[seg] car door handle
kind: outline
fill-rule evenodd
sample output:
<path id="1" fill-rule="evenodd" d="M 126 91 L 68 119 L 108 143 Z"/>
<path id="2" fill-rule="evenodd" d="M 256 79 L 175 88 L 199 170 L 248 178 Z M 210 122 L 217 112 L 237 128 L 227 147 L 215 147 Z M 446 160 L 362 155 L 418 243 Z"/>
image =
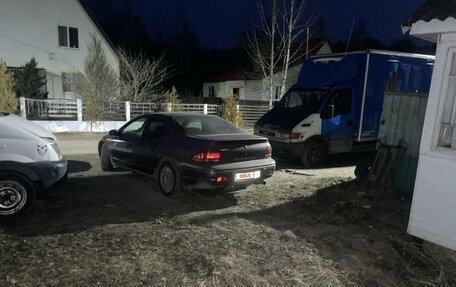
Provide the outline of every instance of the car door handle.
<path id="1" fill-rule="evenodd" d="M 348 120 L 347 122 L 347 126 L 353 126 L 353 120 Z"/>

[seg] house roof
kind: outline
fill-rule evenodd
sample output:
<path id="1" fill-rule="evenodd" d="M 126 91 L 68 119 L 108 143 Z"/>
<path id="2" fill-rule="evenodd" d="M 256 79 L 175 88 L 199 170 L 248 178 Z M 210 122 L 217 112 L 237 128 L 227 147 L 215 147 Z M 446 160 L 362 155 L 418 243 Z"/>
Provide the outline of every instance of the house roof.
<path id="1" fill-rule="evenodd" d="M 456 1 L 452 0 L 428 0 L 409 17 L 405 22 L 403 26 L 411 27 L 411 25 L 421 20 L 425 22 L 428 22 L 434 19 L 439 19 L 437 20 L 443 21 L 450 17 L 456 18 Z"/>
<path id="2" fill-rule="evenodd" d="M 404 34 L 408 32 L 412 35 L 435 42 L 437 41 L 437 35 L 445 33 L 456 33 L 456 0 L 428 0 L 411 15 L 402 25 L 402 31 Z"/>
<path id="3" fill-rule="evenodd" d="M 222 82 L 231 81 L 254 80 L 258 80 L 264 77 L 262 72 L 259 68 L 253 69 L 247 69 L 237 68 L 239 69 L 232 70 L 222 74 L 217 75 L 206 80 L 205 82 L 210 83 Z M 314 55 L 322 48 L 325 43 L 329 44 L 332 50 L 334 50 L 330 41 L 326 38 L 313 38 L 309 40 L 309 57 Z M 300 65 L 305 61 L 306 46 L 305 41 L 304 43 L 296 43 L 295 46 L 299 46 L 300 54 L 302 54 L 302 57 L 291 65 L 290 68 Z M 281 71 L 278 68 L 276 72 Z"/>
<path id="4" fill-rule="evenodd" d="M 112 51 L 117 58 L 117 53 L 115 52 L 117 48 L 116 47 L 110 39 L 109 37 L 96 17 L 91 11 L 86 3 L 86 1 L 82 0 L 76 0 L 84 11 L 89 17 L 106 42 L 112 50 Z"/>

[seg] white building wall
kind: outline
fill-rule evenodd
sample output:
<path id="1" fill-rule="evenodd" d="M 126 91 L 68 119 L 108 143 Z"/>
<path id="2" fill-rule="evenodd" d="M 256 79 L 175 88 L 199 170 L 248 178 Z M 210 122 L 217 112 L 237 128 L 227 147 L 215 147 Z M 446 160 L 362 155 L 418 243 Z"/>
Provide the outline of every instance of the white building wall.
<path id="1" fill-rule="evenodd" d="M 23 65 L 33 57 L 36 59 L 40 68 L 45 68 L 47 72 L 49 98 L 63 98 L 61 76 L 63 72 L 83 72 L 84 59 L 88 52 L 87 46 L 93 34 L 101 40 L 109 64 L 117 71 L 119 70 L 118 60 L 114 52 L 105 40 L 81 5 L 78 0 L 1 0 L 0 5 L 0 56 L 8 66 L 19 67 Z M 79 48 L 65 48 L 58 45 L 58 25 L 78 28 Z"/>
<path id="2" fill-rule="evenodd" d="M 448 248 L 456 250 L 456 150 L 440 150 L 436 147 L 438 138 L 444 98 L 443 90 L 446 89 L 444 82 L 446 70 L 448 50 L 451 47 L 456 47 L 456 33 L 443 35 L 438 45 L 435 64 L 423 131 L 420 149 L 420 155 L 409 223 L 408 232 L 413 235 Z"/>

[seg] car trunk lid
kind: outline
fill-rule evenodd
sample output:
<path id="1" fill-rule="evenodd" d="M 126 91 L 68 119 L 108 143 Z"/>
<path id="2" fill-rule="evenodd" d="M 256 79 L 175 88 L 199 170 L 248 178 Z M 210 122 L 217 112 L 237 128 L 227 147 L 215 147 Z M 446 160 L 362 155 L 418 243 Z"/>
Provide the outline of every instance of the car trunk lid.
<path id="1" fill-rule="evenodd" d="M 258 136 L 246 134 L 230 134 L 228 135 L 205 135 L 195 136 L 195 137 L 209 141 L 209 149 L 216 151 L 216 150 L 220 151 L 221 156 L 220 163 L 224 163 L 246 161 L 266 158 L 266 150 L 269 145 L 268 141 L 266 138 Z"/>

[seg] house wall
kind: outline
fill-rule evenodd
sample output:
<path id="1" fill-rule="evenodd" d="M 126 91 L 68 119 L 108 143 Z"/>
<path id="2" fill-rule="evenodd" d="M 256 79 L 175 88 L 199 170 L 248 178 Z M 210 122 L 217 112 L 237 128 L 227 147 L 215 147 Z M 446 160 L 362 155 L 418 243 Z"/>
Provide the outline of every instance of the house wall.
<path id="1" fill-rule="evenodd" d="M 447 56 L 449 47 L 456 47 L 456 30 L 455 33 L 442 35 L 437 47 L 437 52 L 432 81 L 421 141 L 420 154 L 408 230 L 410 234 L 437 244 L 456 250 L 456 150 L 444 150 L 436 147 L 439 134 L 439 128 L 443 110 L 444 94 L 446 83 Z"/>
<path id="2" fill-rule="evenodd" d="M 214 86 L 215 92 L 215 97 L 223 98 L 223 99 L 229 96 L 232 92 L 234 88 L 239 88 L 239 99 L 244 100 L 246 96 L 246 81 L 240 80 L 236 81 L 217 82 L 213 83 L 204 83 L 203 86 L 203 97 L 209 97 L 209 86 Z"/>
<path id="3" fill-rule="evenodd" d="M 0 5 L 0 57 L 6 62 L 7 66 L 20 67 L 33 57 L 37 60 L 39 68 L 45 68 L 47 72 L 47 87 L 49 94 L 49 98 L 70 98 L 75 96 L 69 93 L 63 95 L 61 72 L 83 72 L 84 59 L 88 53 L 87 45 L 93 34 L 102 41 L 102 45 L 109 64 L 118 72 L 119 68 L 118 60 L 114 52 L 105 40 L 81 5 L 78 0 L 1 0 Z M 65 48 L 58 45 L 58 25 L 78 28 L 79 48 Z"/>

